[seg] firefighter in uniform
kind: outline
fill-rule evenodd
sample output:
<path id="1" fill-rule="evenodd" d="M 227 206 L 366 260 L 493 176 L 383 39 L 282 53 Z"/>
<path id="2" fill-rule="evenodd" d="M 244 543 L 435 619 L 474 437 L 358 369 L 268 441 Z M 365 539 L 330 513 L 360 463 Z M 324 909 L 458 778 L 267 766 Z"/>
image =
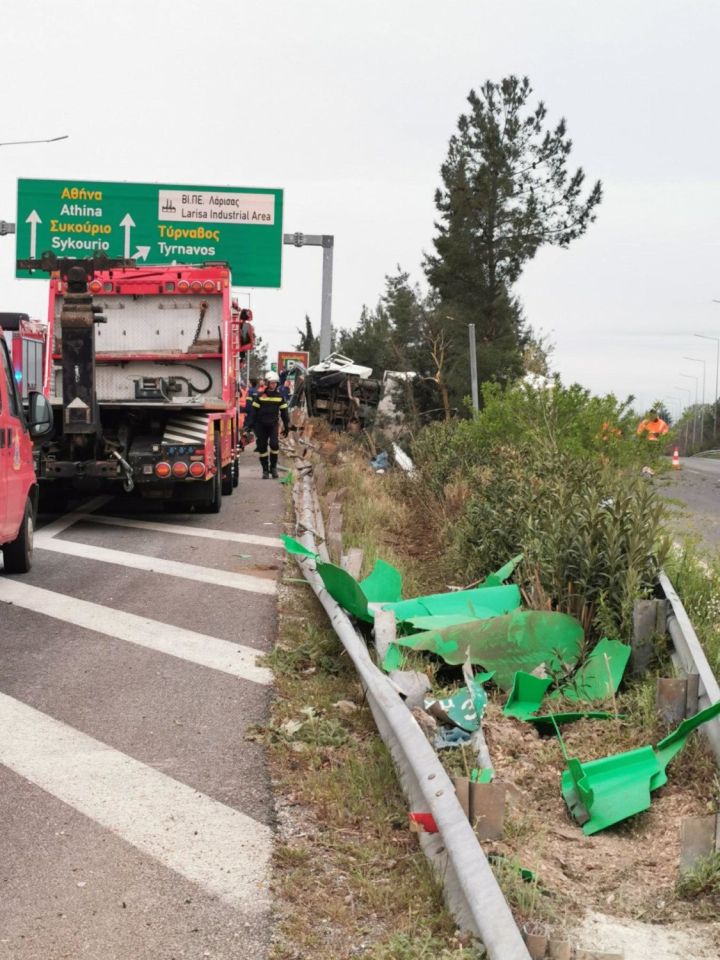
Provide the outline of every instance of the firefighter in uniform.
<path id="1" fill-rule="evenodd" d="M 254 432 L 256 439 L 256 447 L 262 468 L 262 479 L 278 478 L 277 465 L 279 449 L 278 427 L 281 418 L 283 426 L 283 436 L 287 436 L 289 427 L 288 404 L 278 388 L 278 374 L 271 370 L 265 377 L 266 388 L 264 392 L 253 397 L 245 428 Z"/>

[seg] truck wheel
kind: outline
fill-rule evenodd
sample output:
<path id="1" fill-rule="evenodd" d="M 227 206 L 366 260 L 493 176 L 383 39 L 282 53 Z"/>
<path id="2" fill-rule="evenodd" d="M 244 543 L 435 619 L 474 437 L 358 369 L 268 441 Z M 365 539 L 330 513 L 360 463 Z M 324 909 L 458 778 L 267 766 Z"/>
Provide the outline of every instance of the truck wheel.
<path id="1" fill-rule="evenodd" d="M 234 488 L 233 480 L 234 460 L 228 466 L 222 469 L 222 492 L 223 496 L 228 496 L 232 495 Z"/>
<path id="2" fill-rule="evenodd" d="M 15 541 L 5 544 L 2 548 L 5 572 L 9 574 L 25 573 L 30 570 L 32 563 L 34 520 L 32 505 L 30 499 L 28 499 L 20 529 Z"/>
<path id="3" fill-rule="evenodd" d="M 206 482 L 209 489 L 211 491 L 210 498 L 206 500 L 199 501 L 197 505 L 200 512 L 209 513 L 219 513 L 222 505 L 223 485 L 219 436 L 215 437 L 215 462 L 217 466 L 216 472 L 212 479 Z"/>

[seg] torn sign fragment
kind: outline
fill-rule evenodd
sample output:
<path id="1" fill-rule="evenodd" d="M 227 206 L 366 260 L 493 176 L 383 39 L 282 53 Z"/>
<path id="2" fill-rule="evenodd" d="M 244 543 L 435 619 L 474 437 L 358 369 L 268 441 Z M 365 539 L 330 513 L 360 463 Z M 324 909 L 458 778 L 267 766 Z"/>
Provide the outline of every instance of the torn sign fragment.
<path id="1" fill-rule="evenodd" d="M 396 639 L 398 645 L 416 650 L 425 650 L 436 654 L 450 664 L 462 664 L 469 654 L 470 661 L 496 673 L 493 681 L 505 691 L 511 687 L 516 671 L 530 673 L 543 663 L 549 673 L 565 670 L 577 662 L 584 636 L 581 624 L 570 615 L 544 611 L 515 611 L 489 620 L 475 621 Z"/>

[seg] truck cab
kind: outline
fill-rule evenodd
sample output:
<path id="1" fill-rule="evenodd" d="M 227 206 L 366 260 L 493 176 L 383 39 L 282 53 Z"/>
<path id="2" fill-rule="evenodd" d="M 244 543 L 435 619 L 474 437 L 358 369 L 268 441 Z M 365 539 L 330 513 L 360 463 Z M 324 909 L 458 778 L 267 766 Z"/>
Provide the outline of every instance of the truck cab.
<path id="1" fill-rule="evenodd" d="M 4 331 L 16 332 L 21 323 L 28 320 L 27 315 L 0 313 L 0 549 L 3 555 L 5 573 L 25 573 L 31 567 L 33 534 L 38 498 L 38 490 L 33 461 L 33 437 L 38 437 L 49 431 L 52 425 L 52 411 L 46 398 L 41 393 L 31 392 L 28 396 L 28 415 L 24 410 Z"/>

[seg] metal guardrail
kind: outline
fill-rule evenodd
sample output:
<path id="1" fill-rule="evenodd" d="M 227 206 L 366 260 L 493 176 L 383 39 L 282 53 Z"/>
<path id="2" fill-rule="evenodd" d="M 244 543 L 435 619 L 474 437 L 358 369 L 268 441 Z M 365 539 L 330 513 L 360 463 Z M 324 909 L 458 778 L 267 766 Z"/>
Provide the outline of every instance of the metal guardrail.
<path id="1" fill-rule="evenodd" d="M 703 709 L 720 701 L 720 686 L 713 673 L 687 613 L 677 592 L 665 572 L 661 571 L 659 575 L 659 582 L 669 607 L 667 618 L 667 629 L 675 648 L 673 658 L 676 668 L 685 675 L 695 674 L 699 675 L 699 706 Z M 718 763 L 720 766 L 720 718 L 716 717 L 703 725 L 702 729 L 709 742 Z"/>
<path id="2" fill-rule="evenodd" d="M 446 901 L 460 928 L 471 931 L 481 939 L 491 960 L 530 960 L 530 954 L 469 821 L 458 801 L 454 787 L 432 747 L 390 680 L 372 661 L 366 645 L 346 614 L 326 591 L 311 559 L 296 557 L 302 571 L 325 610 L 336 633 L 354 664 L 362 683 L 379 731 L 392 757 L 411 810 L 431 813 L 438 828 L 438 834 L 419 834 L 422 847 L 443 884 Z M 293 489 L 300 539 L 307 548 L 327 558 L 322 517 L 311 474 L 299 476 Z"/>

